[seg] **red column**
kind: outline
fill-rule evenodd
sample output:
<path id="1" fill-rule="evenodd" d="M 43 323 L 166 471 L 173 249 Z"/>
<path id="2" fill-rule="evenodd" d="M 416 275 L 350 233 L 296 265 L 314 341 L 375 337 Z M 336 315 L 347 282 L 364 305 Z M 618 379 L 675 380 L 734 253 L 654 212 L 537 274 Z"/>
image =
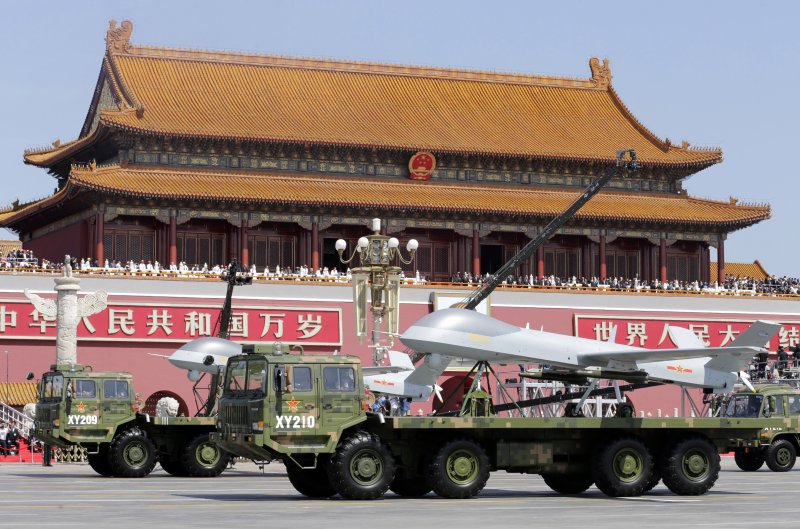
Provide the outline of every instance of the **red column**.
<path id="1" fill-rule="evenodd" d="M 249 248 L 248 225 L 248 220 L 242 220 L 241 223 L 240 234 L 240 238 L 241 262 L 242 266 L 249 266 Z"/>
<path id="2" fill-rule="evenodd" d="M 719 285 L 723 285 L 725 281 L 725 268 L 724 245 L 724 234 L 719 234 L 718 239 L 718 276 L 717 280 Z"/>
<path id="3" fill-rule="evenodd" d="M 667 267 L 666 244 L 666 238 L 660 238 L 659 257 L 660 276 L 660 280 L 662 283 L 667 282 Z"/>
<path id="4" fill-rule="evenodd" d="M 480 276 L 480 247 L 479 234 L 478 230 L 473 230 L 472 246 L 473 276 Z"/>
<path id="5" fill-rule="evenodd" d="M 600 276 L 600 280 L 605 280 L 607 277 L 606 250 L 606 239 L 605 235 L 601 234 L 600 236 L 599 249 L 599 260 Z"/>
<path id="6" fill-rule="evenodd" d="M 537 268 L 537 276 L 540 280 L 545 276 L 544 257 L 544 246 L 540 245 L 536 250 Z"/>
<path id="7" fill-rule="evenodd" d="M 460 273 L 468 271 L 464 264 L 466 262 L 465 249 L 465 241 L 463 237 L 457 234 L 455 235 L 456 247 L 456 267 L 455 273 Z M 453 275 L 451 270 L 451 276 Z"/>
<path id="8" fill-rule="evenodd" d="M 642 244 L 643 244 L 642 255 L 642 268 L 641 279 L 647 282 L 651 281 L 652 277 L 651 257 L 652 249 L 651 243 L 647 240 L 644 240 Z"/>
<path id="9" fill-rule="evenodd" d="M 95 241 L 96 245 L 95 252 L 95 257 L 100 267 L 103 266 L 104 260 L 104 246 L 103 242 L 104 238 L 104 212 L 101 211 L 96 214 L 95 221 Z"/>
<path id="10" fill-rule="evenodd" d="M 311 267 L 314 272 L 319 269 L 319 233 L 318 222 L 314 221 L 312 224 L 312 231 L 311 244 L 312 248 L 311 259 Z"/>
<path id="11" fill-rule="evenodd" d="M 170 216 L 169 233 L 169 239 L 168 243 L 169 251 L 169 264 L 177 264 L 177 220 L 176 216 Z"/>

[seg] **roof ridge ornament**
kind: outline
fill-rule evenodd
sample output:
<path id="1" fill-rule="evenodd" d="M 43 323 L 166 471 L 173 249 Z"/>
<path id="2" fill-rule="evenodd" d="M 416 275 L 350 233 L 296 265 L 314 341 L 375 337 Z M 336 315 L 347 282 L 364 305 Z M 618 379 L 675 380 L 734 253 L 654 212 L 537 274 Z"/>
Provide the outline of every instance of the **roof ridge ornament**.
<path id="1" fill-rule="evenodd" d="M 589 62 L 592 75 L 591 80 L 597 88 L 608 88 L 611 82 L 612 77 L 608 59 L 606 57 L 601 64 L 600 60 L 596 57 L 592 57 Z"/>
<path id="2" fill-rule="evenodd" d="M 109 28 L 107 32 L 106 40 L 107 50 L 111 52 L 122 53 L 128 52 L 130 48 L 130 38 L 132 33 L 133 25 L 130 20 L 123 20 L 120 24 L 119 28 L 116 27 L 116 20 L 109 20 Z"/>

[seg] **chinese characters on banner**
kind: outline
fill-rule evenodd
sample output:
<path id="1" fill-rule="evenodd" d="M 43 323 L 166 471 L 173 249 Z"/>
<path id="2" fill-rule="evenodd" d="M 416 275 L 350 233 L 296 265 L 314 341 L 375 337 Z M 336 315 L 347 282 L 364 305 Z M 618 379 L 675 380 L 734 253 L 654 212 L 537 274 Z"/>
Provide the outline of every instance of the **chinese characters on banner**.
<path id="1" fill-rule="evenodd" d="M 668 326 L 672 325 L 690 329 L 708 347 L 724 346 L 735 340 L 738 335 L 743 332 L 751 325 L 753 321 L 721 321 L 681 319 L 644 318 L 588 316 L 576 315 L 575 320 L 576 335 L 580 337 L 599 340 L 607 340 L 611 334 L 612 328 L 616 326 L 616 343 L 651 349 L 676 348 L 668 333 Z M 775 351 L 779 345 L 788 348 L 800 343 L 800 321 L 791 323 L 783 323 L 780 332 L 771 341 L 767 349 Z"/>
<path id="2" fill-rule="evenodd" d="M 129 304 L 110 304 L 107 310 L 80 320 L 77 333 L 79 339 L 100 340 L 135 340 L 161 342 L 183 342 L 203 336 L 213 336 L 220 308 L 211 306 L 147 305 Z M 341 310 L 337 308 L 303 308 L 299 307 L 261 308 L 234 308 L 230 328 L 230 338 L 237 341 L 276 341 L 315 345 L 342 345 Z M 0 302 L 0 338 L 31 339 L 56 338 L 56 318 L 45 317 L 28 302 Z"/>

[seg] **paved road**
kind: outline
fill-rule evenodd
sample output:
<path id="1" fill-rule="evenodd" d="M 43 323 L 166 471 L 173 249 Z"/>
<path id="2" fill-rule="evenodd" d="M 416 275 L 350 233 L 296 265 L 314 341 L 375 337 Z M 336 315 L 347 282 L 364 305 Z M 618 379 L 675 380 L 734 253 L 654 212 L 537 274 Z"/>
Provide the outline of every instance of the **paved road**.
<path id="1" fill-rule="evenodd" d="M 27 464 L 0 464 L 0 527 L 11 529 L 28 527 L 197 528 L 231 529 L 244 527 L 257 529 L 338 527 L 363 529 L 422 529 L 427 528 L 452 529 L 465 527 L 500 528 L 555 527 L 559 529 L 611 527 L 619 528 L 686 527 L 795 527 L 800 517 L 800 469 L 781 474 L 763 470 L 755 473 L 739 472 L 731 458 L 723 458 L 723 471 L 714 489 L 702 497 L 678 497 L 661 485 L 641 498 L 609 499 L 594 488 L 579 496 L 561 497 L 550 491 L 539 477 L 494 473 L 480 496 L 471 500 L 444 500 L 432 494 L 420 499 L 404 499 L 390 493 L 381 501 L 309 500 L 295 493 L 279 464 L 268 465 L 263 472 L 251 464 L 240 464 L 216 479 L 183 479 L 171 477 L 158 468 L 150 477 L 142 479 L 117 479 L 97 477 L 86 465 L 63 464 L 48 468 Z"/>

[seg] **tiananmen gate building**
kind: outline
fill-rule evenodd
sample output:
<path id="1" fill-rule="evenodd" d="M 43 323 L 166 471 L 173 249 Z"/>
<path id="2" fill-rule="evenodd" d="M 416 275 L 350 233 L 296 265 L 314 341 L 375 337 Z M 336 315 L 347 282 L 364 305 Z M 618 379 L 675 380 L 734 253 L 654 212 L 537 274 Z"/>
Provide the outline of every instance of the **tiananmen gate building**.
<path id="1" fill-rule="evenodd" d="M 634 177 L 615 179 L 522 267 L 521 274 L 598 277 L 637 276 L 644 280 L 710 280 L 709 247 L 718 248 L 720 278 L 724 275 L 724 244 L 727 234 L 770 217 L 770 206 L 693 198 L 682 187 L 683 180 L 723 159 L 720 149 L 700 149 L 658 138 L 636 119 L 612 88 L 609 62 L 590 59 L 590 77 L 581 79 L 140 46 L 131 42 L 132 23 L 109 24 L 106 52 L 86 119 L 76 140 L 25 153 L 25 162 L 45 169 L 58 180 L 58 191 L 45 199 L 0 210 L 0 225 L 19 233 L 25 248 L 44 258 L 60 261 L 66 253 L 96 259 L 223 264 L 234 257 L 259 267 L 338 267 L 334 242 L 342 237 L 351 243 L 368 232 L 368 219 L 382 217 L 386 232 L 404 240 L 415 237 L 420 243 L 415 263 L 406 268 L 440 281 L 457 272 L 492 273 L 572 201 L 610 164 L 619 148 L 635 148 L 642 168 Z"/>

